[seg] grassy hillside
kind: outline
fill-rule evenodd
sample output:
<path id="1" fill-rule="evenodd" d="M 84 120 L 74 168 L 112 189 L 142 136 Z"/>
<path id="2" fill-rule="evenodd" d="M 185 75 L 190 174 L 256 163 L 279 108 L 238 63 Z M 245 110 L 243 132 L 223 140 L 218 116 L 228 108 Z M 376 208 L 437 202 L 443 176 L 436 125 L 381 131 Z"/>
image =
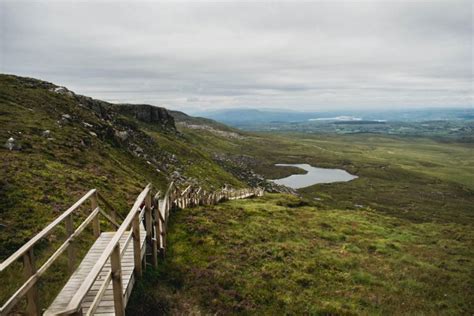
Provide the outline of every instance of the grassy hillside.
<path id="1" fill-rule="evenodd" d="M 135 292 L 128 311 L 133 315 L 170 314 L 174 315 L 193 314 L 249 314 L 260 315 L 289 314 L 330 314 L 345 315 L 378 314 L 415 315 L 427 314 L 468 315 L 474 310 L 472 273 L 474 252 L 473 247 L 474 233 L 464 225 L 451 223 L 416 223 L 396 217 L 384 215 L 370 208 L 364 208 L 357 211 L 346 211 L 338 209 L 322 209 L 305 203 L 293 196 L 269 194 L 263 198 L 227 203 L 216 206 L 182 210 L 173 215 L 168 241 L 170 246 L 166 260 L 157 272 L 149 270 Z"/>
<path id="2" fill-rule="evenodd" d="M 175 214 L 171 223 L 168 256 L 157 273 L 150 270 L 135 292 L 129 310 L 131 314 L 163 313 L 172 314 L 346 314 L 441 314 L 451 315 L 470 314 L 474 312 L 474 183 L 474 146 L 463 143 L 447 143 L 425 138 L 405 138 L 374 135 L 328 136 L 248 134 L 233 140 L 210 132 L 182 127 L 181 131 L 189 141 L 212 153 L 222 153 L 270 178 L 291 174 L 293 170 L 273 167 L 274 163 L 308 163 L 314 166 L 343 168 L 360 177 L 352 182 L 312 186 L 298 191 L 302 197 L 270 194 L 259 199 L 226 203 L 216 207 L 182 210 Z"/>
<path id="3" fill-rule="evenodd" d="M 115 105 L 81 96 L 46 82 L 0 74 L 0 133 L 2 165 L 0 177 L 0 259 L 5 258 L 91 188 L 98 188 L 121 214 L 126 214 L 135 197 L 146 183 L 152 182 L 155 188 L 162 189 L 173 179 L 182 185 L 196 182 L 209 189 L 224 186 L 266 185 L 264 178 L 278 178 L 302 171 L 288 167 L 275 167 L 274 163 L 307 163 L 314 166 L 342 168 L 360 177 L 352 182 L 313 186 L 299 190 L 300 197 L 280 194 L 269 194 L 263 198 L 225 203 L 219 206 L 182 210 L 171 217 L 168 255 L 157 271 L 148 270 L 145 278 L 138 282 L 129 307 L 129 314 L 151 314 L 162 312 L 169 314 L 285 314 L 474 314 L 474 228 L 474 146 L 468 143 L 444 142 L 427 138 L 397 137 L 366 134 L 355 135 L 261 134 L 243 132 L 206 119 L 188 117 L 185 113 L 172 112 L 177 129 L 165 109 L 157 110 L 149 106 Z M 67 276 L 65 262 L 61 260 L 51 273 L 43 278 L 40 285 L 44 306 L 54 296 Z M 64 228 L 59 228 L 35 249 L 41 263 L 51 252 L 51 246 L 64 239 Z M 18 280 L 18 270 L 2 276 L 5 286 L 0 289 L 0 302 L 13 291 Z M 80 243 L 80 253 L 84 252 L 92 238 L 86 236 Z M 84 208 L 77 218 L 87 214 Z"/>
<path id="4" fill-rule="evenodd" d="M 133 106 L 123 107 L 76 95 L 53 84 L 33 79 L 0 74 L 0 152 L 2 166 L 0 170 L 0 260 L 6 258 L 65 210 L 90 189 L 97 188 L 122 215 L 126 214 L 137 195 L 150 181 L 156 189 L 164 189 L 173 178 L 183 185 L 196 182 L 207 188 L 219 188 L 226 183 L 238 188 L 244 185 L 212 160 L 211 156 L 190 143 L 176 130 L 170 120 L 148 122 L 134 117 Z M 53 275 L 47 275 L 42 282 L 44 305 L 54 296 L 65 276 L 64 264 L 59 263 L 53 270 Z M 51 246 L 65 238 L 64 228 L 60 227 L 35 249 L 36 255 L 41 263 L 52 251 Z M 18 272 L 11 271 L 1 277 L 8 277 L 7 285 L 0 290 L 0 303 L 16 288 Z M 76 227 L 79 220 L 90 210 L 82 209 L 76 218 Z M 91 238 L 85 237 L 84 248 Z"/>

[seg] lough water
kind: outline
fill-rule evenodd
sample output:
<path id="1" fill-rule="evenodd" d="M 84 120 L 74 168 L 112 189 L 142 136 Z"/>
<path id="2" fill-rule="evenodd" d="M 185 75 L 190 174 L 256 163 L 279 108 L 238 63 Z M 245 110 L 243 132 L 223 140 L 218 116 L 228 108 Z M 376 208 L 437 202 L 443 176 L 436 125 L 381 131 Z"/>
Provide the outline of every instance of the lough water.
<path id="1" fill-rule="evenodd" d="M 340 169 L 332 169 L 320 168 L 314 167 L 308 164 L 277 164 L 274 166 L 290 166 L 295 167 L 306 170 L 308 172 L 305 174 L 297 174 L 289 176 L 284 178 L 273 180 L 272 181 L 278 184 L 287 186 L 296 189 L 307 187 L 316 184 L 327 183 L 342 182 L 346 182 L 358 178 L 357 176 L 351 174 L 344 170 Z"/>

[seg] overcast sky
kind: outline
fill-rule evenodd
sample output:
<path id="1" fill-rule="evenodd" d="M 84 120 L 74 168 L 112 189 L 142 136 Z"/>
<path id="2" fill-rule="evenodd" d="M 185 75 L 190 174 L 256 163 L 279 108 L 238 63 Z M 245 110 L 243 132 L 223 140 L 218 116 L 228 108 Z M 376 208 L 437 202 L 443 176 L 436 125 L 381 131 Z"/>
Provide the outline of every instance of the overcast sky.
<path id="1" fill-rule="evenodd" d="M 41 1 L 0 0 L 0 72 L 39 78 L 65 86 L 78 93 L 114 102 L 133 102 L 146 103 L 190 111 L 231 107 L 259 107 L 299 110 L 426 107 L 473 106 L 473 1 L 357 1 L 271 2 L 208 2 L 188 3 L 121 1 Z"/>

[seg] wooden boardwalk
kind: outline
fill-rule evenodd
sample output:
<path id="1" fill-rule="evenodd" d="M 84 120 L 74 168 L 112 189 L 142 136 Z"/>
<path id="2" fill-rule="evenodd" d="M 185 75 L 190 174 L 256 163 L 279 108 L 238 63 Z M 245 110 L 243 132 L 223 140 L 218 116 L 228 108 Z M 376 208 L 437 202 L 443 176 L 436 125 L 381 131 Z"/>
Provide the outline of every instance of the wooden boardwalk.
<path id="1" fill-rule="evenodd" d="M 56 315 L 65 309 L 70 302 L 73 296 L 78 290 L 80 286 L 84 281 L 91 269 L 100 257 L 106 247 L 116 232 L 103 232 L 93 245 L 76 270 L 53 302 L 45 312 L 44 315 Z M 109 259 L 83 300 L 82 307 L 82 311 L 84 315 L 115 315 L 113 297 L 113 291 L 112 284 L 109 283 L 95 310 L 90 312 L 90 307 L 100 289 L 107 280 L 111 270 L 110 261 Z M 121 250 L 123 254 L 121 265 L 122 269 L 122 280 L 125 304 L 127 303 L 134 285 L 135 278 L 133 273 L 134 269 L 134 251 L 132 243 L 125 244 L 130 234 L 127 231 L 120 240 Z M 145 245 L 146 231 L 141 224 L 140 239 L 142 247 L 141 255 L 144 256 L 146 244 Z"/>
<path id="2" fill-rule="evenodd" d="M 200 188 L 189 186 L 182 191 L 171 183 L 163 197 L 159 192 L 153 197 L 151 183 L 140 193 L 130 211 L 120 224 L 115 221 L 118 215 L 111 205 L 95 189 L 91 190 L 13 254 L 0 264 L 0 272 L 7 270 L 13 263 L 22 259 L 25 281 L 18 289 L 0 308 L 0 316 L 14 314 L 41 315 L 125 315 L 125 309 L 131 294 L 136 278 L 141 278 L 143 269 L 147 267 L 145 263 L 147 251 L 151 259 L 151 266 L 158 267 L 158 254 L 164 255 L 166 247 L 167 224 L 171 210 L 202 205 L 211 205 L 224 201 L 264 195 L 261 188 L 230 190 L 221 190 L 214 192 L 206 192 Z M 40 309 L 38 287 L 38 281 L 51 265 L 66 251 L 71 275 L 69 279 L 57 296 L 43 313 Z M 35 263 L 34 246 L 42 240 L 62 223 L 66 226 L 67 238 L 46 261 L 38 268 Z M 75 270 L 76 257 L 75 241 L 88 225 L 92 225 L 92 230 L 96 240 Z M 86 201 L 90 202 L 91 210 L 87 217 L 78 224 L 73 222 L 73 215 Z M 103 217 L 116 231 L 101 232 L 99 216 Z M 24 311 L 20 310 L 17 304 L 26 296 L 27 307 Z M 105 212 L 99 205 L 99 201 L 112 212 Z"/>

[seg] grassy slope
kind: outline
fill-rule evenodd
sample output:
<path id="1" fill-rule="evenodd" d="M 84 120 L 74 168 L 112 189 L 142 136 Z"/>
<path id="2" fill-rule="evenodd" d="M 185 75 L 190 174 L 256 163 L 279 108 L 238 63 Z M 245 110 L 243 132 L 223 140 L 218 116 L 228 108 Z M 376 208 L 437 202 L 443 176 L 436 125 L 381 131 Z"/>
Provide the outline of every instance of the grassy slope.
<path id="1" fill-rule="evenodd" d="M 156 148 L 175 154 L 187 175 L 204 181 L 208 187 L 230 183 L 236 186 L 243 185 L 211 161 L 211 153 L 218 152 L 259 157 L 256 170 L 272 178 L 289 174 L 292 169 L 276 169 L 271 165 L 278 162 L 305 162 L 319 166 L 344 168 L 360 176 L 357 180 L 342 184 L 313 186 L 301 192 L 310 205 L 274 194 L 259 200 L 231 203 L 213 208 L 180 211 L 172 220 L 169 256 L 158 272 L 148 271 L 148 276 L 135 292 L 130 312 L 145 308 L 176 312 L 269 312 L 275 309 L 291 312 L 405 312 L 433 313 L 437 308 L 446 313 L 456 314 L 473 312 L 473 224 L 473 146 L 466 144 L 445 144 L 427 139 L 403 138 L 364 135 L 352 136 L 281 136 L 244 134 L 244 139 L 231 139 L 202 130 L 183 129 L 183 137 L 163 133 L 153 126 L 135 122 L 138 127 L 156 141 Z M 97 187 L 124 214 L 143 184 L 150 181 L 157 187 L 163 187 L 168 180 L 142 160 L 136 158 L 122 147 L 91 135 L 82 121 L 98 126 L 102 124 L 89 110 L 80 107 L 68 97 L 33 87 L 16 77 L 0 76 L 0 138 L 3 142 L 12 136 L 22 144 L 22 151 L 8 151 L 1 147 L 2 163 L 0 186 L 1 219 L 0 248 L 2 257 L 10 253 L 91 187 Z M 65 276 L 63 261 L 42 283 L 45 302 L 52 298 Z M 40 253 L 48 253 L 50 245 L 64 237 L 61 229 L 41 244 Z M 74 120 L 60 128 L 56 121 L 65 113 L 71 114 Z M 13 273 L 0 292 L 0 300 L 13 286 Z M 50 129 L 53 140 L 48 140 L 40 134 L 46 129 Z M 140 297 L 144 290 L 154 293 Z"/>
<path id="2" fill-rule="evenodd" d="M 107 124 L 88 108 L 79 106 L 76 99 L 49 91 L 53 85 L 34 80 L 12 76 L 0 75 L 0 152 L 1 158 L 0 181 L 0 259 L 6 258 L 66 209 L 91 188 L 97 188 L 116 208 L 124 216 L 145 184 L 151 181 L 156 189 L 164 189 L 170 181 L 165 174 L 158 172 L 142 158 L 137 158 L 126 147 L 99 133 L 102 128 L 107 128 Z M 152 144 L 147 148 L 158 153 L 165 151 L 176 156 L 177 163 L 185 176 L 200 179 L 206 174 L 206 181 L 202 183 L 209 187 L 220 187 L 226 182 L 238 187 L 243 184 L 213 162 L 207 153 L 195 148 L 179 135 L 162 131 L 156 126 L 140 122 L 128 117 L 121 117 L 121 121 L 126 121 L 142 131 L 152 136 Z M 44 307 L 52 298 L 63 282 L 66 275 L 64 259 L 43 279 L 42 286 L 46 289 L 41 295 Z M 40 263 L 52 252 L 51 246 L 64 239 L 64 229 L 62 225 L 34 250 Z M 6 284 L 0 291 L 0 303 L 15 289 L 19 280 L 17 271 L 13 269 L 1 275 Z M 2 145 L 12 136 L 22 150 L 8 150 Z M 57 124 L 63 114 L 71 115 L 69 122 Z M 85 247 L 93 239 L 87 233 L 82 242 Z M 86 207 L 80 211 L 76 218 L 83 217 L 90 211 Z M 45 130 L 50 130 L 49 138 L 42 135 Z M 91 124 L 93 128 L 85 126 L 84 122 Z M 99 136 L 90 135 L 94 130 Z"/>
<path id="3" fill-rule="evenodd" d="M 129 311 L 133 314 L 155 314 L 159 312 L 174 314 L 187 314 L 200 311 L 205 314 L 323 314 L 327 313 L 346 314 L 431 314 L 440 313 L 458 315 L 473 311 L 473 283 L 469 276 L 472 272 L 473 248 L 466 247 L 467 242 L 472 244 L 474 233 L 460 224 L 417 223 L 381 214 L 369 208 L 357 211 L 325 210 L 303 205 L 294 197 L 279 195 L 270 195 L 258 199 L 226 203 L 218 206 L 179 211 L 173 218 L 169 235 L 170 247 L 167 258 L 158 272 L 148 271 L 145 281 L 135 292 Z"/>
<path id="4" fill-rule="evenodd" d="M 473 146 L 468 144 L 441 143 L 428 139 L 359 135 L 353 136 L 249 135 L 244 139 L 230 141 L 206 132 L 183 129 L 186 137 L 198 146 L 205 143 L 208 151 L 252 155 L 260 158 L 258 171 L 270 177 L 280 174 L 271 164 L 279 162 L 308 163 L 318 166 L 343 168 L 358 175 L 359 179 L 346 183 L 313 186 L 301 191 L 304 200 L 278 195 L 269 195 L 261 199 L 227 203 L 216 207 L 184 210 L 177 213 L 171 223 L 168 256 L 158 272 L 149 271 L 147 277 L 135 292 L 129 311 L 134 314 L 162 311 L 170 314 L 195 313 L 277 313 L 396 314 L 468 314 L 474 312 L 474 239 Z"/>

